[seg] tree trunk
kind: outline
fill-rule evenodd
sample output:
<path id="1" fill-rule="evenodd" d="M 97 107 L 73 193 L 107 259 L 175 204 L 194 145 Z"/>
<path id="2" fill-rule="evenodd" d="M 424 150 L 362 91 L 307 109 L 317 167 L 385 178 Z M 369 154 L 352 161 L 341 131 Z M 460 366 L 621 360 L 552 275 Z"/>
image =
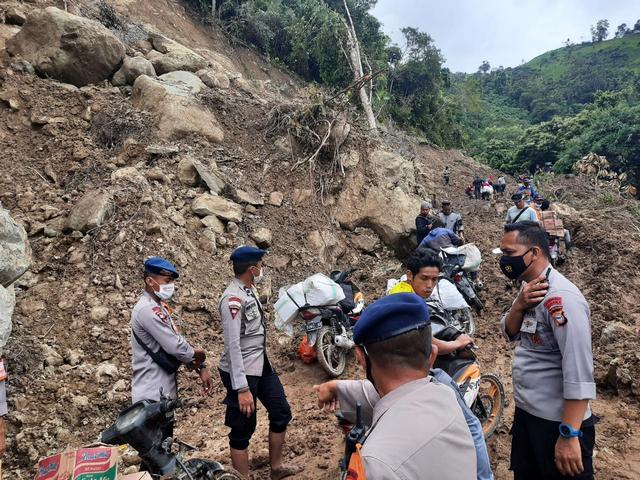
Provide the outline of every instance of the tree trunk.
<path id="1" fill-rule="evenodd" d="M 348 22 L 344 21 L 347 34 L 347 47 L 350 59 L 351 68 L 353 72 L 356 81 L 360 80 L 363 76 L 362 59 L 356 33 L 346 0 L 343 0 L 344 5 Z M 359 90 L 359 97 L 369 125 L 371 131 L 377 135 L 377 122 L 372 107 L 370 97 L 363 83 Z"/>

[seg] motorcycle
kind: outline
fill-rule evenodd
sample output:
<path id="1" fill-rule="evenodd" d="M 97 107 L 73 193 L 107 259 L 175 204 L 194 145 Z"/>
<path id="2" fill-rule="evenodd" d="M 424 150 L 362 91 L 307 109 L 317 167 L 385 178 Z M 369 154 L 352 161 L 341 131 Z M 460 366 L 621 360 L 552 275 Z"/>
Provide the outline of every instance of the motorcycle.
<path id="1" fill-rule="evenodd" d="M 438 251 L 428 247 L 420 247 L 422 251 L 430 255 L 435 256 L 441 259 L 443 264 L 442 277 L 446 279 L 454 285 L 463 296 L 468 305 L 474 308 L 478 315 L 484 307 L 483 303 L 479 297 L 478 292 L 481 288 L 481 284 L 470 280 L 464 268 L 466 256 L 458 251 L 457 247 L 444 248 Z"/>
<path id="2" fill-rule="evenodd" d="M 473 336 L 475 332 L 475 322 L 472 314 L 469 308 L 464 309 L 450 310 L 446 309 L 441 300 L 432 296 L 425 301 L 429 309 L 430 317 L 433 321 L 442 323 L 443 325 L 452 326 L 470 336 Z"/>
<path id="3" fill-rule="evenodd" d="M 172 453 L 172 447 L 175 440 L 171 437 L 165 438 L 165 433 L 173 421 L 175 410 L 182 406 L 181 400 L 172 400 L 161 395 L 160 401 L 144 400 L 137 402 L 120 413 L 114 424 L 102 433 L 100 442 L 112 445 L 128 444 L 137 451 L 153 478 L 172 478 L 176 480 L 240 480 L 244 478 L 233 472 L 227 470 L 219 463 L 214 461 L 202 459 L 191 459 L 183 461 L 180 455 Z M 194 448 L 182 442 L 177 443 L 190 449 Z"/>
<path id="4" fill-rule="evenodd" d="M 480 365 L 472 345 L 450 354 L 437 356 L 434 368 L 439 368 L 445 371 L 457 383 L 466 404 L 480 421 L 485 439 L 490 437 L 499 425 L 501 421 L 505 405 L 505 395 L 504 388 L 499 378 L 493 374 L 481 374 Z M 460 329 L 441 321 L 436 317 L 432 317 L 432 333 L 434 337 L 444 341 L 453 341 L 463 333 Z"/>
<path id="5" fill-rule="evenodd" d="M 350 268 L 344 271 L 333 271 L 329 277 L 341 287 L 346 297 L 336 305 L 320 306 L 305 305 L 297 309 L 304 322 L 304 329 L 307 336 L 307 342 L 310 347 L 316 346 L 318 361 L 324 370 L 332 377 L 338 377 L 344 372 L 348 352 L 355 346 L 353 339 L 353 327 L 358 319 L 364 307 L 364 296 L 357 286 L 349 279 L 356 269 Z"/>

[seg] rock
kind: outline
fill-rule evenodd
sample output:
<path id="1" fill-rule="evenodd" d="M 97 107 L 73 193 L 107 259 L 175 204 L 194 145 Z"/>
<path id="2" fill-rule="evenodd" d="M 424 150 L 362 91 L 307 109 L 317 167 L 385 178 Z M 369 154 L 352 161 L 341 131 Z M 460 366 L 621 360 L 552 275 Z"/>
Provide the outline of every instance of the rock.
<path id="1" fill-rule="evenodd" d="M 174 78 L 156 79 L 143 74 L 135 80 L 131 100 L 134 106 L 149 112 L 154 116 L 159 135 L 163 138 L 170 139 L 179 139 L 192 134 L 202 135 L 213 143 L 222 143 L 224 135 L 213 113 L 201 107 L 183 82 L 172 83 Z M 200 81 L 194 74 L 195 80 Z"/>
<path id="2" fill-rule="evenodd" d="M 206 86 L 197 76 L 190 72 L 184 71 L 174 71 L 159 76 L 159 79 L 168 83 L 182 88 L 188 91 L 190 94 L 195 95 L 199 94 Z"/>
<path id="3" fill-rule="evenodd" d="M 72 349 L 68 350 L 64 356 L 64 360 L 70 365 L 74 366 L 79 365 L 84 357 L 84 352 L 79 349 Z"/>
<path id="4" fill-rule="evenodd" d="M 19 27 L 7 25 L 0 23 L 0 51 L 4 50 L 6 41 L 16 35 L 20 31 Z M 12 62 L 17 64 L 20 60 L 16 62 Z M 14 70 L 18 70 L 15 67 Z M 12 66 L 13 69 L 13 63 Z M 27 63 L 29 62 L 24 62 Z"/>
<path id="5" fill-rule="evenodd" d="M 239 231 L 239 226 L 234 222 L 228 222 L 227 227 L 226 225 L 226 230 L 229 234 L 233 235 L 237 235 Z"/>
<path id="6" fill-rule="evenodd" d="M 257 214 L 258 211 L 257 208 L 252 205 L 246 205 L 244 211 L 245 209 L 245 213 L 252 215 Z"/>
<path id="7" fill-rule="evenodd" d="M 5 12 L 5 19 L 6 23 L 20 26 L 24 25 L 26 20 L 26 16 L 24 12 L 15 7 L 9 7 Z"/>
<path id="8" fill-rule="evenodd" d="M 95 306 L 90 311 L 89 316 L 93 321 L 97 322 L 101 322 L 105 320 L 109 317 L 110 311 L 108 307 L 100 306 Z"/>
<path id="9" fill-rule="evenodd" d="M 242 190 L 238 189 L 234 189 L 233 193 L 233 197 L 236 202 L 241 203 L 248 204 L 256 206 L 264 206 L 264 201 L 259 193 L 255 192 L 249 192 Z"/>
<path id="10" fill-rule="evenodd" d="M 416 209 L 420 206 L 420 198 L 414 195 L 410 195 L 398 187 L 390 190 L 384 187 L 367 185 L 368 179 L 359 174 L 350 176 L 338 199 L 335 209 L 335 218 L 344 229 L 353 230 L 357 227 L 368 227 L 381 237 L 383 242 L 394 250 L 398 255 L 405 256 L 416 246 L 414 237 Z M 393 214 L 388 213 L 392 206 Z"/>
<path id="11" fill-rule="evenodd" d="M 211 88 L 228 89 L 230 85 L 229 79 L 227 75 L 223 73 L 216 72 L 209 70 L 204 69 L 196 72 L 196 74 L 205 85 Z"/>
<path id="12" fill-rule="evenodd" d="M 118 369 L 116 365 L 110 363 L 104 362 L 97 366 L 95 374 L 96 380 L 100 383 L 104 383 L 109 381 L 109 379 L 118 379 L 119 375 Z"/>
<path id="13" fill-rule="evenodd" d="M 194 186 L 198 185 L 200 178 L 198 172 L 195 167 L 194 161 L 190 157 L 186 157 L 179 161 L 177 175 L 181 183 L 188 186 Z"/>
<path id="14" fill-rule="evenodd" d="M 319 231 L 314 231 L 309 234 L 308 241 L 308 245 L 313 249 L 317 251 L 320 262 L 328 266 L 332 267 L 336 265 L 339 258 L 344 254 L 345 250 L 344 245 L 340 239 L 334 234 L 326 229 L 321 232 Z"/>
<path id="15" fill-rule="evenodd" d="M 186 220 L 184 216 L 181 212 L 177 211 L 174 209 L 168 209 L 168 216 L 171 221 L 178 226 L 182 227 L 186 226 Z"/>
<path id="16" fill-rule="evenodd" d="M 54 349 L 50 345 L 42 344 L 42 353 L 44 361 L 44 366 L 51 366 L 56 367 L 60 366 L 64 364 L 64 360 L 62 356 Z"/>
<path id="17" fill-rule="evenodd" d="M 215 168 L 210 168 L 197 161 L 193 161 L 193 165 L 199 177 L 206 185 L 212 194 L 221 194 L 228 184 L 223 178 L 222 174 Z"/>
<path id="18" fill-rule="evenodd" d="M 81 199 L 73 208 L 67 220 L 67 227 L 69 230 L 86 232 L 93 229 L 102 224 L 112 209 L 111 197 L 110 193 L 104 191 L 94 190 L 85 194 Z"/>
<path id="19" fill-rule="evenodd" d="M 198 242 L 200 247 L 205 251 L 214 254 L 217 252 L 216 234 L 212 228 L 206 228 L 201 234 Z"/>
<path id="20" fill-rule="evenodd" d="M 144 75 L 151 77 L 155 77 L 156 73 L 152 63 L 144 57 L 126 57 L 121 68 L 113 75 L 112 84 L 117 86 L 132 85 L 139 76 Z"/>
<path id="21" fill-rule="evenodd" d="M 146 172 L 146 176 L 148 180 L 153 181 L 157 181 L 161 183 L 169 183 L 169 177 L 163 173 L 165 172 L 158 168 L 154 168 Z"/>
<path id="22" fill-rule="evenodd" d="M 557 202 L 552 202 L 550 206 L 550 210 L 556 213 L 562 217 L 573 217 L 578 215 L 578 211 L 569 205 Z"/>
<path id="23" fill-rule="evenodd" d="M 617 341 L 622 338 L 633 338 L 637 333 L 633 327 L 624 324 L 620 322 L 610 322 L 603 330 L 600 339 L 600 344 L 605 345 Z"/>
<path id="24" fill-rule="evenodd" d="M 6 49 L 11 56 L 20 56 L 32 64 L 39 75 L 53 78 L 79 87 L 105 80 L 115 72 L 125 55 L 125 46 L 106 28 L 99 22 L 67 13 L 54 7 L 50 7 L 43 10 L 33 10 L 27 17 L 23 27 L 15 36 L 6 42 Z"/>
<path id="25" fill-rule="evenodd" d="M 29 269 L 32 259 L 32 253 L 25 229 L 13 220 L 8 211 L 0 207 L 0 285 L 7 287 L 17 280 Z"/>
<path id="26" fill-rule="evenodd" d="M 77 395 L 79 396 L 75 396 L 72 398 L 72 402 L 76 407 L 81 408 L 85 408 L 89 406 L 89 399 L 87 396 L 81 395 Z"/>
<path id="27" fill-rule="evenodd" d="M 8 340 L 12 330 L 12 317 L 15 306 L 15 290 L 13 285 L 6 287 L 0 285 L 0 356 L 2 351 Z"/>
<path id="28" fill-rule="evenodd" d="M 352 236 L 350 239 L 351 244 L 357 249 L 364 253 L 372 253 L 380 248 L 381 244 L 379 237 L 373 232 L 367 229 L 363 229 L 363 230 Z"/>
<path id="29" fill-rule="evenodd" d="M 134 167 L 125 167 L 114 171 L 111 175 L 111 179 L 112 183 L 127 182 L 143 186 L 147 184 L 145 176 L 138 170 Z"/>
<path id="30" fill-rule="evenodd" d="M 255 242 L 258 247 L 263 248 L 267 248 L 271 246 L 272 240 L 272 233 L 268 228 L 261 227 L 251 233 L 250 237 Z"/>
<path id="31" fill-rule="evenodd" d="M 286 268 L 289 264 L 291 260 L 288 256 L 280 255 L 269 255 L 265 257 L 265 264 L 269 267 L 273 268 L 276 270 L 282 270 Z"/>
<path id="32" fill-rule="evenodd" d="M 175 154 L 179 152 L 180 148 L 176 146 L 150 145 L 145 148 L 145 152 L 152 155 L 161 156 L 170 156 Z"/>
<path id="33" fill-rule="evenodd" d="M 274 191 L 269 195 L 268 204 L 279 207 L 282 205 L 284 197 L 283 193 L 278 191 Z"/>
<path id="34" fill-rule="evenodd" d="M 351 129 L 351 125 L 347 121 L 347 116 L 345 112 L 341 112 L 343 113 L 339 114 L 331 129 L 329 140 L 333 145 L 334 151 L 338 152 L 342 145 L 346 140 L 349 134 Z"/>
<path id="35" fill-rule="evenodd" d="M 342 164 L 345 169 L 353 169 L 359 164 L 360 160 L 360 153 L 356 150 L 348 150 L 348 151 L 340 153 L 339 157 Z"/>
<path id="36" fill-rule="evenodd" d="M 223 223 L 214 215 L 210 215 L 201 219 L 201 223 L 206 227 L 211 229 L 214 233 L 219 234 L 223 234 L 225 231 L 225 227 Z"/>
<path id="37" fill-rule="evenodd" d="M 300 205 L 306 203 L 311 199 L 313 195 L 313 191 L 310 189 L 294 189 L 292 193 L 292 198 L 294 205 Z"/>
<path id="38" fill-rule="evenodd" d="M 407 160 L 396 153 L 380 150 L 376 150 L 370 154 L 367 171 L 371 173 L 377 181 L 378 185 L 387 189 L 392 189 L 399 186 L 405 192 L 411 191 L 416 182 L 413 162 Z"/>
<path id="39" fill-rule="evenodd" d="M 20 110 L 22 108 L 22 104 L 18 90 L 14 89 L 0 92 L 0 100 L 8 105 L 11 110 L 15 112 Z"/>
<path id="40" fill-rule="evenodd" d="M 208 194 L 202 194 L 195 198 L 192 204 L 192 212 L 201 217 L 205 217 L 210 215 L 214 215 L 222 220 L 240 223 L 242 220 L 242 208 L 237 204 L 221 197 L 215 196 Z"/>
<path id="41" fill-rule="evenodd" d="M 159 75 L 175 71 L 181 71 L 196 72 L 203 69 L 207 66 L 207 61 L 201 56 L 184 46 L 172 40 L 157 34 L 153 34 L 150 39 L 153 46 L 156 50 L 165 54 L 160 56 L 154 56 L 150 58 L 157 73 Z"/>
<path id="42" fill-rule="evenodd" d="M 32 298 L 23 298 L 18 305 L 21 312 L 25 315 L 29 316 L 34 314 L 40 311 L 45 310 L 46 305 L 43 301 Z"/>

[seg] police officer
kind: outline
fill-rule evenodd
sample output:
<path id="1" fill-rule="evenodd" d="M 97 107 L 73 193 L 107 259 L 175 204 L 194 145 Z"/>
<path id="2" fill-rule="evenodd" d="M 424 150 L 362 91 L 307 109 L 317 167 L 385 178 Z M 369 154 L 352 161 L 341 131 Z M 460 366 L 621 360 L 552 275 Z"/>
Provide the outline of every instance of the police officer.
<path id="1" fill-rule="evenodd" d="M 453 212 L 451 202 L 448 200 L 442 200 L 442 210 L 439 215 L 440 221 L 444 224 L 444 228 L 446 228 L 452 231 L 457 235 L 464 240 L 464 227 L 461 215 L 457 212 Z"/>
<path id="2" fill-rule="evenodd" d="M 338 404 L 343 415 L 351 422 L 355 422 L 356 405 L 361 404 L 364 423 L 370 426 L 359 453 L 352 456 L 349 470 L 358 471 L 363 467 L 365 476 L 360 478 L 394 480 L 420 480 L 428 477 L 440 480 L 471 480 L 476 478 L 476 453 L 470 432 L 452 389 L 434 379 L 428 374 L 437 354 L 437 346 L 432 348 L 429 315 L 425 301 L 413 293 L 401 293 L 384 297 L 368 307 L 354 327 L 357 360 L 365 371 L 368 381 L 331 381 L 316 387 L 320 407 L 332 409 Z"/>
<path id="3" fill-rule="evenodd" d="M 133 309 L 131 323 L 132 368 L 133 372 L 132 385 L 132 399 L 134 403 L 142 399 L 159 400 L 161 389 L 163 395 L 172 398 L 177 398 L 177 369 L 184 363 L 189 369 L 197 371 L 202 382 L 205 394 L 211 394 L 213 385 L 209 372 L 204 364 L 205 352 L 201 349 L 195 349 L 179 334 L 173 321 L 168 305 L 164 303 L 171 299 L 174 291 L 174 281 L 180 276 L 175 267 L 169 260 L 158 257 L 152 257 L 144 262 L 144 275 L 145 291 Z"/>
<path id="4" fill-rule="evenodd" d="M 284 389 L 266 354 L 266 339 L 265 314 L 254 285 L 263 279 L 262 259 L 266 251 L 253 247 L 244 246 L 236 249 L 231 256 L 235 277 L 224 292 L 219 303 L 219 311 L 223 326 L 225 348 L 220 362 L 219 369 L 222 381 L 227 391 L 225 425 L 230 428 L 229 439 L 233 467 L 241 474 L 248 477 L 249 469 L 248 445 L 256 427 L 256 397 L 267 408 L 269 419 L 269 442 L 271 478 L 276 480 L 298 474 L 302 469 L 282 464 L 282 455 L 286 429 L 292 418 L 291 411 Z"/>
<path id="5" fill-rule="evenodd" d="M 589 306 L 579 289 L 551 266 L 548 257 L 548 236 L 534 221 L 507 225 L 501 243 L 500 267 L 507 277 L 521 281 L 521 288 L 510 309 L 501 322 L 502 331 L 509 341 L 517 342 L 512 368 L 513 387 L 516 406 L 512 434 L 511 466 L 515 480 L 554 479 L 593 479 L 592 455 L 595 439 L 595 425 L 597 418 L 591 413 L 589 401 L 595 399 L 596 391 L 593 374 L 591 331 Z"/>

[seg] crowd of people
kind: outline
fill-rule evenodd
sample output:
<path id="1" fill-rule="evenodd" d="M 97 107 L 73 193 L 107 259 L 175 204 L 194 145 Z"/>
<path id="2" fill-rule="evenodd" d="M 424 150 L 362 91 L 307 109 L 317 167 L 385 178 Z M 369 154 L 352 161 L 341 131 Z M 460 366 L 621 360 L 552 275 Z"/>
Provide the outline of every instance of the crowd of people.
<path id="1" fill-rule="evenodd" d="M 466 405 L 457 385 L 444 371 L 432 368 L 437 357 L 469 347 L 474 339 L 464 334 L 449 342 L 433 338 L 427 302 L 440 278 L 442 265 L 436 254 L 440 249 L 465 243 L 463 217 L 453 210 L 451 202 L 446 200 L 437 214 L 430 203 L 423 201 L 416 222 L 418 248 L 406 262 L 406 281 L 399 283 L 389 294 L 368 306 L 354 326 L 355 356 L 367 379 L 363 380 L 333 380 L 314 387 L 320 407 L 331 412 L 339 408 L 343 416 L 353 422 L 359 406 L 368 433 L 350 459 L 345 479 L 415 480 L 429 478 L 458 480 L 493 479 L 488 451 L 478 419 Z M 589 402 L 595 398 L 589 308 L 581 291 L 550 264 L 548 238 L 534 211 L 543 204 L 531 181 L 518 186 L 502 233 L 500 267 L 506 277 L 520 286 L 499 327 L 507 341 L 516 343 L 512 374 L 515 409 L 510 466 L 516 480 L 592 479 L 594 475 L 592 461 L 597 417 L 592 414 Z M 249 444 L 256 428 L 256 402 L 261 401 L 268 413 L 270 475 L 271 479 L 294 478 L 303 467 L 283 463 L 283 445 L 292 414 L 283 386 L 267 355 L 266 317 L 255 286 L 264 276 L 262 261 L 267 251 L 244 245 L 231 254 L 234 277 L 218 302 L 225 348 L 218 365 L 219 380 L 227 392 L 224 400 L 232 466 L 242 475 L 249 477 Z M 158 399 L 161 394 L 177 397 L 176 371 L 182 365 L 198 374 L 205 394 L 211 394 L 214 383 L 206 363 L 204 349 L 192 347 L 176 329 L 169 304 L 179 272 L 167 259 L 154 257 L 144 262 L 144 292 L 131 317 L 133 361 L 132 400 Z M 484 180 L 477 176 L 473 183 L 474 198 L 481 198 Z M 496 185 L 502 196 L 506 184 L 503 177 Z M 444 184 L 450 182 L 447 168 Z"/>

